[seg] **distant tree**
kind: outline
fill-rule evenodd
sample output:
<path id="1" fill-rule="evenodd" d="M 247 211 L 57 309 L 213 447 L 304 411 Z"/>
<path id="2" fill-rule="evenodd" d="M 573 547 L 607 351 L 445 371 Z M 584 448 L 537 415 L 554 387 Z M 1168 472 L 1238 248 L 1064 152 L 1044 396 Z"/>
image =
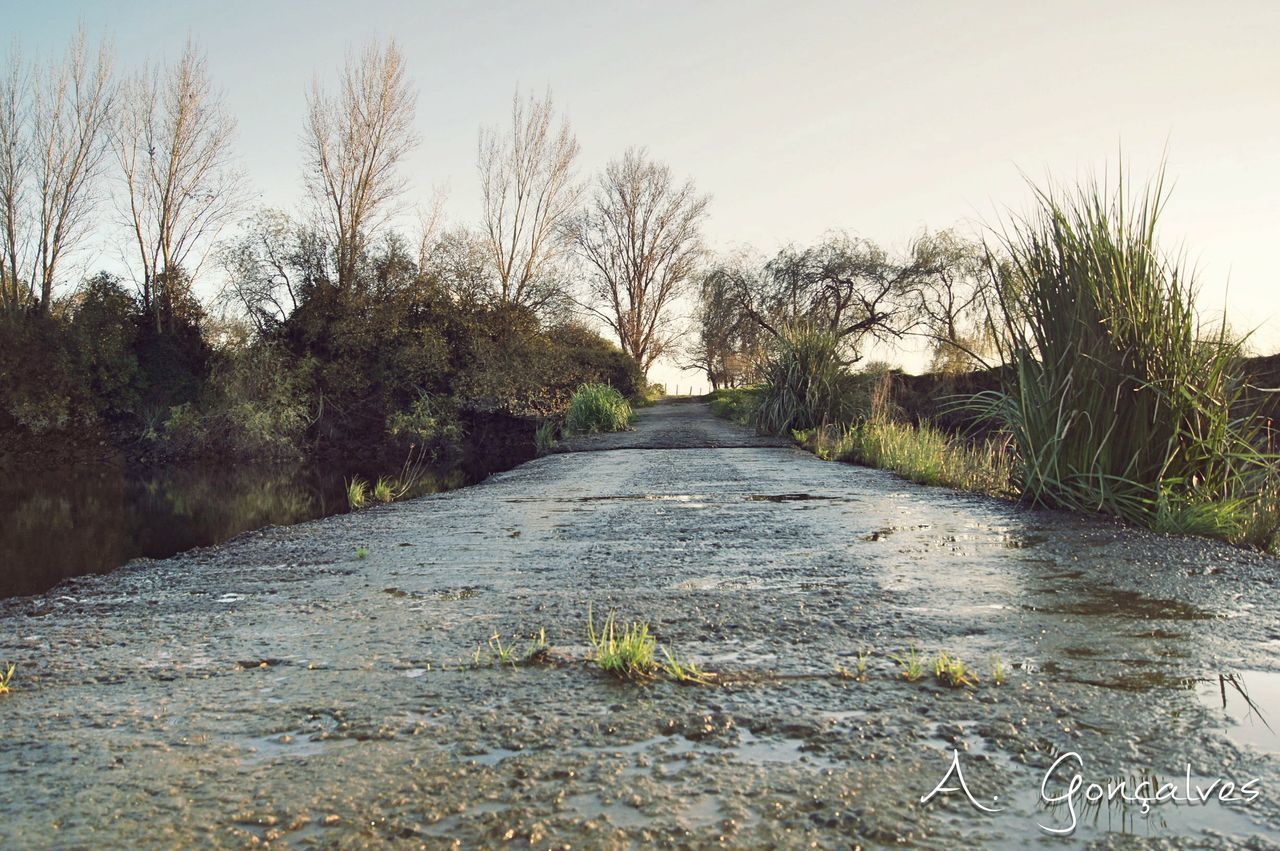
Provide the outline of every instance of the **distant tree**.
<path id="1" fill-rule="evenodd" d="M 243 175 L 231 164 L 231 145 L 236 125 L 209 79 L 207 61 L 189 39 L 176 65 L 165 68 L 146 68 L 125 84 L 111 140 L 123 180 L 125 216 L 135 248 L 140 276 L 138 283 L 143 310 L 152 314 L 157 327 L 175 320 L 157 307 L 182 302 L 183 294 L 158 292 L 161 286 L 191 285 L 203 262 L 192 253 L 211 243 L 242 200 Z M 183 274 L 167 274 L 181 267 Z"/>
<path id="2" fill-rule="evenodd" d="M 282 323 L 297 307 L 304 291 L 313 280 L 317 267 L 323 265 L 323 250 L 317 250 L 318 237 L 307 232 L 284 213 L 277 210 L 263 209 L 241 224 L 238 235 L 218 248 L 218 260 L 225 274 L 223 288 L 214 302 L 224 315 L 239 314 L 246 318 L 260 334 Z"/>
<path id="3" fill-rule="evenodd" d="M 763 345 L 764 329 L 743 310 L 740 295 L 743 277 L 750 274 L 750 260 L 740 259 L 711 268 L 701 278 L 696 313 L 697 341 L 687 353 L 682 367 L 704 371 L 713 389 L 737 386 L 754 381 Z"/>
<path id="4" fill-rule="evenodd" d="M 931 342 L 930 372 L 963 372 L 987 366 L 993 348 L 989 309 L 993 305 L 994 287 L 987 250 L 981 243 L 962 237 L 952 229 L 931 234 L 926 231 L 916 242 L 915 251 L 927 273 L 920 277 L 917 292 L 921 329 L 919 333 Z"/>
<path id="5" fill-rule="evenodd" d="M 489 242 L 483 233 L 459 226 L 444 231 L 437 236 L 422 260 L 424 274 L 437 283 L 453 303 L 460 306 L 471 307 L 485 304 L 496 288 L 493 261 Z"/>
<path id="6" fill-rule="evenodd" d="M 336 280 L 339 288 L 359 288 L 357 270 L 361 255 L 379 227 L 385 223 L 406 185 L 399 168 L 404 158 L 419 142 L 413 126 L 416 109 L 416 95 L 407 76 L 404 57 L 393 40 L 382 46 L 371 41 L 358 56 L 349 54 L 336 95 L 327 95 L 317 80 L 312 84 L 303 139 L 307 159 L 305 180 L 320 224 L 320 230 L 336 254 Z"/>
<path id="7" fill-rule="evenodd" d="M 563 226 L 578 205 L 583 190 L 574 181 L 574 164 L 580 148 L 565 119 L 556 126 L 551 92 L 543 98 L 521 98 L 518 91 L 512 98 L 510 126 L 501 133 L 497 127 L 481 129 L 479 145 L 479 168 L 482 190 L 483 230 L 498 285 L 497 301 L 542 311 L 565 297 L 564 276 L 556 266 L 566 247 Z"/>
<path id="8" fill-rule="evenodd" d="M 840 338 L 843 354 L 851 363 L 858 362 L 871 342 L 897 342 L 909 337 L 928 339 L 936 367 L 949 370 L 972 368 L 983 363 L 981 355 L 990 351 L 987 314 L 991 279 L 983 246 L 949 231 L 920 234 L 905 251 L 895 255 L 870 240 L 835 232 L 813 247 L 784 249 L 760 268 L 723 265 L 712 272 L 717 288 L 761 328 L 775 336 L 796 323 L 822 328 Z"/>
<path id="9" fill-rule="evenodd" d="M 624 351 L 636 359 L 645 374 L 659 357 L 673 349 L 677 335 L 672 306 L 686 288 L 703 252 L 700 228 L 709 199 L 698 194 L 692 181 L 676 184 L 668 167 L 649 159 L 645 149 L 629 149 L 620 160 L 611 161 L 597 181 L 593 197 L 570 226 L 575 248 L 591 272 L 585 307 L 602 320 L 615 332 Z"/>
<path id="10" fill-rule="evenodd" d="M 107 147 L 107 131 L 115 97 L 111 51 L 103 44 L 91 58 L 84 29 L 80 29 L 61 59 L 42 65 L 26 64 L 15 46 L 0 84 L 0 233 L 0 303 L 10 313 L 28 308 L 38 301 L 40 312 L 49 314 L 63 259 L 80 245 L 99 198 L 99 180 Z"/>

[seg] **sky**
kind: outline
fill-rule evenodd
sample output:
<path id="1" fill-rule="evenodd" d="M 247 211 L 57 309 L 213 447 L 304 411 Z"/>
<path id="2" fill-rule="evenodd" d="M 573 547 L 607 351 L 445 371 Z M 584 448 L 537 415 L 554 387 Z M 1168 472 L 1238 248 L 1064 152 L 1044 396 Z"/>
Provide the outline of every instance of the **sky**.
<path id="1" fill-rule="evenodd" d="M 260 204 L 295 210 L 303 199 L 299 137 L 311 79 L 334 80 L 348 50 L 372 38 L 397 38 L 416 83 L 421 144 L 406 163 L 413 204 L 447 191 L 444 212 L 451 223 L 478 221 L 477 132 L 504 119 L 514 90 L 551 91 L 579 138 L 583 176 L 592 175 L 629 146 L 641 145 L 712 197 L 705 237 L 715 252 L 748 248 L 766 255 L 789 243 L 806 244 L 838 229 L 901 248 L 922 228 L 962 227 L 979 233 L 1030 204 L 1028 181 L 1063 180 L 1114 172 L 1121 157 L 1133 177 L 1149 176 L 1164 156 L 1174 191 L 1160 232 L 1165 247 L 1184 250 L 1200 271 L 1202 308 L 1254 333 L 1254 347 L 1265 354 L 1280 350 L 1280 276 L 1275 267 L 1280 221 L 1280 2 L 1134 2 L 899 2 L 706 0 L 445 2 L 282 2 L 4 2 L 4 18 L 28 54 L 60 52 L 80 20 L 92 36 L 113 38 L 120 68 L 175 58 L 189 33 L 207 53 L 212 76 L 238 121 L 237 154 Z M 661 363 L 650 376 L 673 385 L 706 382 Z M 895 357 L 911 370 L 922 365 L 921 353 L 906 350 Z"/>

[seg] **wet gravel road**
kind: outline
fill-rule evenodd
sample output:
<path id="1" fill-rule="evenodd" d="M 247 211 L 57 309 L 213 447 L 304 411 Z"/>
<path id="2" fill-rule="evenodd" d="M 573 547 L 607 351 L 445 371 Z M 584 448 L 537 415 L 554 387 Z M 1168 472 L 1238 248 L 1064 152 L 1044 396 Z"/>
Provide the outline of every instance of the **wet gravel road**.
<path id="1" fill-rule="evenodd" d="M 1258 715 L 1280 730 L 1280 562 L 1257 554 L 905 483 L 886 473 L 822 461 L 714 419 L 703 404 L 684 402 L 644 410 L 635 432 L 579 439 L 555 453 L 460 491 L 244 536 L 225 545 L 68 582 L 43 596 L 0 601 L 0 656 L 18 664 L 11 694 L 0 698 L 0 848 L 276 845 L 280 847 L 871 847 L 912 844 L 924 847 L 1276 847 L 1280 831 L 1280 741 Z M 587 664 L 587 611 L 648 620 L 662 645 L 720 675 L 716 686 L 615 682 Z M 1073 773 L 1085 782 L 1176 782 L 1175 796 L 1212 786 L 1207 804 L 1165 801 L 1150 810 L 1066 795 Z M 973 689 L 902 680 L 894 658 L 913 647 L 929 659 L 942 650 L 969 662 L 980 680 Z M 551 648 L 544 663 L 514 667 L 489 661 L 490 635 L 521 648 L 542 629 Z M 956 792 L 919 803 L 946 775 L 955 753 L 981 812 Z M 1217 795 L 1253 781 L 1254 801 L 1223 805 Z M 1042 777 L 1064 752 L 1074 752 L 1045 785 L 1054 807 L 1040 803 Z M 992 682 L 996 658 L 1011 668 L 1002 686 Z M 856 677 L 859 649 L 867 655 L 865 678 Z"/>

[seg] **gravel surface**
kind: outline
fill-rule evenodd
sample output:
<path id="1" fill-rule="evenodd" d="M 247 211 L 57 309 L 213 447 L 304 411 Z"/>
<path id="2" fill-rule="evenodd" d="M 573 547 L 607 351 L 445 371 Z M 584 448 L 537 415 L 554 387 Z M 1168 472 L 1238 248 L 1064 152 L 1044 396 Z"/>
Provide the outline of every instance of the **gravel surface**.
<path id="1" fill-rule="evenodd" d="M 1275 848 L 1280 831 L 1280 740 L 1245 704 L 1242 693 L 1280 730 L 1280 602 L 1277 560 L 1205 541 L 1169 537 L 904 482 L 884 472 L 827 462 L 714 419 L 703 404 L 682 401 L 643 410 L 635 431 L 572 440 L 555 453 L 459 491 L 243 536 L 224 545 L 67 582 L 45 595 L 0 601 L 0 656 L 17 663 L 12 692 L 0 698 L 0 846 L 5 848 L 239 846 L 269 843 L 282 847 L 815 847 L 1064 845 L 1041 828 L 1078 824 L 1067 845 Z M 712 685 L 615 681 L 588 663 L 587 616 L 647 620 L 662 646 L 718 675 Z M 1076 771 L 1088 782 L 1151 776 L 1204 788 L 1217 779 L 1261 790 L 1248 805 L 1161 803 L 1144 816 L 1135 805 L 1040 802 L 1044 773 L 1063 752 L 1080 754 L 1049 778 L 1048 794 L 1061 794 Z M 928 660 L 943 651 L 967 661 L 980 680 L 974 688 L 905 681 L 894 658 L 914 647 Z M 953 792 L 920 802 L 946 775 L 955 753 L 982 812 Z M 550 648 L 528 665 L 494 661 L 489 637 L 523 652 L 542 630 Z M 995 659 L 1010 668 L 1002 686 L 992 682 Z"/>

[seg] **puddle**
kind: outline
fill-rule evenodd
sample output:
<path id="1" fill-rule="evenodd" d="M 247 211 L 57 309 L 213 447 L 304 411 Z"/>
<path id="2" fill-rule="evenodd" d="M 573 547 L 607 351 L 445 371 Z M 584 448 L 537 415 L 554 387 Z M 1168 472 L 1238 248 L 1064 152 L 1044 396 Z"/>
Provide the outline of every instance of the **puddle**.
<path id="1" fill-rule="evenodd" d="M 1147 597 L 1137 592 L 1114 589 L 1081 590 L 1085 597 L 1076 601 L 1048 606 L 1023 605 L 1026 610 L 1052 614 L 1162 620 L 1207 620 L 1215 618 L 1214 614 L 1180 601 Z M 1056 594 L 1058 589 L 1041 589 L 1039 593 Z"/>
<path id="2" fill-rule="evenodd" d="M 758 494 L 747 495 L 746 499 L 749 501 L 763 501 L 779 503 L 784 502 L 822 500 L 835 500 L 839 497 L 802 493 L 785 493 L 772 495 Z"/>
<path id="3" fill-rule="evenodd" d="M 329 738 L 323 733 L 294 732 L 264 737 L 245 739 L 244 743 L 250 753 L 240 758 L 241 765 L 251 766 L 280 759 L 303 759 L 320 755 L 327 752 L 352 746 L 357 742 L 351 738 Z"/>
<path id="4" fill-rule="evenodd" d="M 508 759 L 521 754 L 522 751 L 503 748 L 489 748 L 485 752 L 476 754 L 462 754 L 461 757 L 464 761 L 487 766 L 495 766 Z"/>
<path id="5" fill-rule="evenodd" d="M 1238 671 L 1199 681 L 1195 688 L 1196 696 L 1206 708 L 1223 716 L 1227 725 L 1224 732 L 1234 743 L 1262 752 L 1280 754 L 1280 680 L 1280 672 Z"/>
<path id="6" fill-rule="evenodd" d="M 562 807 L 572 815 L 586 820 L 604 819 L 613 827 L 625 829 L 631 828 L 636 829 L 649 827 L 654 820 L 634 807 L 622 802 L 605 802 L 599 795 L 592 793 L 582 793 L 564 797 Z"/>
<path id="7" fill-rule="evenodd" d="M 758 765 L 773 763 L 797 764 L 821 768 L 839 768 L 841 763 L 804 750 L 806 744 L 803 740 L 787 738 L 777 739 L 766 739 L 758 737 L 746 730 L 741 730 L 739 744 L 726 750 L 736 759 Z"/>

